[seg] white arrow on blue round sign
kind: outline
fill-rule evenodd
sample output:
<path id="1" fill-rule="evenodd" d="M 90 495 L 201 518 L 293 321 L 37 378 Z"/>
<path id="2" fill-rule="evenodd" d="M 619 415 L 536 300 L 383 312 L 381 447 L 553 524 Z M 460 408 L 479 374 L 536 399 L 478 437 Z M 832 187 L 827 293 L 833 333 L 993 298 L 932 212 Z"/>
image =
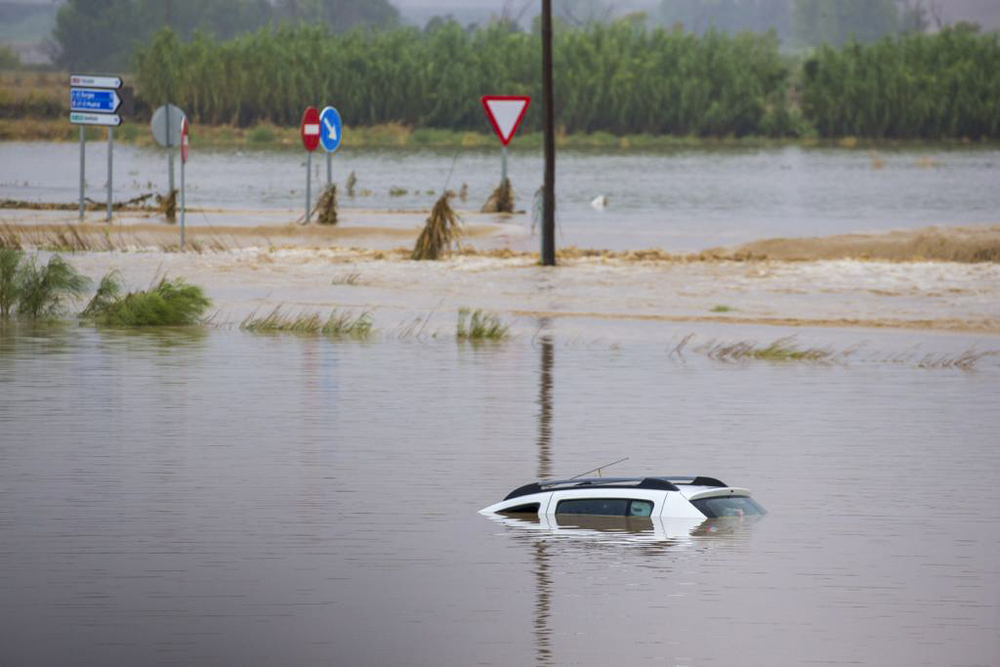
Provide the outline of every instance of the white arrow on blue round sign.
<path id="1" fill-rule="evenodd" d="M 327 106 L 322 111 L 320 115 L 320 140 L 323 147 L 327 152 L 332 153 L 338 149 L 342 139 L 343 126 L 341 117 L 338 111 L 332 106 Z"/>

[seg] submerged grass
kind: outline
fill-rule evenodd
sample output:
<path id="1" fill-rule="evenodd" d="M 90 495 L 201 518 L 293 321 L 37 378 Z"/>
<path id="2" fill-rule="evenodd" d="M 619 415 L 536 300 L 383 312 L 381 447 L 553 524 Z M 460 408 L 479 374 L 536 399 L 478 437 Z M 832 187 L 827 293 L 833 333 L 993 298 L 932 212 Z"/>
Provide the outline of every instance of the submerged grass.
<path id="1" fill-rule="evenodd" d="M 50 258 L 47 264 L 39 266 L 35 256 L 26 257 L 20 248 L 0 247 L 0 318 L 6 319 L 14 315 L 20 318 L 37 319 L 55 317 L 61 314 L 66 300 L 80 297 L 90 286 L 90 280 L 77 272 L 74 268 L 57 255 Z"/>
<path id="2" fill-rule="evenodd" d="M 356 286 L 361 284 L 361 273 L 356 271 L 352 271 L 332 280 L 331 285 L 339 285 Z"/>
<path id="3" fill-rule="evenodd" d="M 780 338 L 767 345 L 760 345 L 753 341 L 721 342 L 713 340 L 697 345 L 690 345 L 696 335 L 688 334 L 668 352 L 668 356 L 683 360 L 685 350 L 689 348 L 695 352 L 717 361 L 732 362 L 755 360 L 782 362 L 844 363 L 853 358 L 858 358 L 863 347 L 860 343 L 841 350 L 813 347 L 801 347 L 797 345 L 794 336 Z M 872 363 L 909 364 L 922 369 L 950 369 L 966 371 L 974 371 L 980 362 L 988 358 L 1000 356 L 1000 350 L 982 350 L 970 348 L 961 352 L 920 354 L 916 349 L 888 354 L 875 352 L 863 355 L 857 360 Z"/>
<path id="4" fill-rule="evenodd" d="M 456 338 L 461 341 L 501 341 L 510 338 L 510 327 L 502 323 L 497 315 L 478 309 L 459 308 L 456 328 Z"/>
<path id="5" fill-rule="evenodd" d="M 286 314 L 279 305 L 267 315 L 261 318 L 252 313 L 241 322 L 240 330 L 256 333 L 291 333 L 320 335 L 337 338 L 350 338 L 361 340 L 369 338 L 374 332 L 371 316 L 367 310 L 356 315 L 350 312 L 334 309 L 325 320 L 317 313 L 303 313 L 296 315 Z"/>
<path id="6" fill-rule="evenodd" d="M 112 273 L 104 276 L 94 297 L 81 315 L 101 326 L 116 327 L 188 326 L 198 323 L 211 302 L 200 287 L 189 284 L 180 278 L 172 280 L 164 278 L 148 290 L 132 292 L 120 297 L 121 285 L 117 275 Z"/>

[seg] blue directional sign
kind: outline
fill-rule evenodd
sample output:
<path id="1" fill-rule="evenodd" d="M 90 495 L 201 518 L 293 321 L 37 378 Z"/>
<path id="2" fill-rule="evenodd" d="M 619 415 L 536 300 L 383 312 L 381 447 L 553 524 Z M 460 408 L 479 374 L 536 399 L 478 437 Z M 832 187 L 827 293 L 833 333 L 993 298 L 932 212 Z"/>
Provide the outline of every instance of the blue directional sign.
<path id="1" fill-rule="evenodd" d="M 342 139 L 343 126 L 341 117 L 338 111 L 331 106 L 327 106 L 322 111 L 320 115 L 320 141 L 322 145 L 327 152 L 332 153 L 338 149 Z"/>
<path id="2" fill-rule="evenodd" d="M 121 104 L 121 99 L 115 90 L 92 88 L 70 88 L 70 111 L 97 113 L 114 113 Z"/>

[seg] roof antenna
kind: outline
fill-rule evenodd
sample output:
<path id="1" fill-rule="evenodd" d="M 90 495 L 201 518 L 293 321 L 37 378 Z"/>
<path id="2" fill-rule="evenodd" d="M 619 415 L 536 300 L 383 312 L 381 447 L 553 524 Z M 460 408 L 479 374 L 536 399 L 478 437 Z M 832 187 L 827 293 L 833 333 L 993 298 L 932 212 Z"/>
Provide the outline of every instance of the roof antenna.
<path id="1" fill-rule="evenodd" d="M 602 469 L 615 465 L 624 461 L 629 460 L 629 457 L 625 457 L 618 460 L 584 472 L 574 476 L 569 479 L 573 480 L 593 472 L 597 472 L 598 477 L 602 477 L 601 473 Z"/>

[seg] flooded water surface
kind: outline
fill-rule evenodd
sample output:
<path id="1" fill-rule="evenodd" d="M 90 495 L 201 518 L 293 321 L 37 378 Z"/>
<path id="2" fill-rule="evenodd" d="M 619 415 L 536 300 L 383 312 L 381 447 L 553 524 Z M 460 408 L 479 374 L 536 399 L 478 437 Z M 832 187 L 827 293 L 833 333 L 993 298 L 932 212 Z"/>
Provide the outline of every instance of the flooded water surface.
<path id="1" fill-rule="evenodd" d="M 994 364 L 978 372 L 919 369 L 907 364 L 731 364 L 669 357 L 663 345 L 589 343 L 555 333 L 488 346 L 459 345 L 453 339 L 387 340 L 362 344 L 216 330 L 134 335 L 74 326 L 4 330 L 0 341 L 0 664 L 671 664 L 829 664 L 988 665 L 1000 663 L 1000 535 L 996 396 L 1000 373 Z M 707 474 L 752 489 L 770 514 L 757 522 L 709 524 L 683 529 L 660 525 L 606 526 L 497 522 L 476 513 L 517 486 L 543 476 L 568 477 L 627 455 L 617 474 Z"/>
<path id="2" fill-rule="evenodd" d="M 793 147 L 684 150 L 665 153 L 563 151 L 559 154 L 557 180 L 558 245 L 618 249 L 660 247 L 677 253 L 771 237 L 795 237 L 999 222 L 1000 192 L 995 186 L 1000 170 L 1000 151 L 990 148 L 948 150 L 936 146 L 869 151 Z M 458 209 L 477 212 L 500 179 L 500 150 L 447 152 L 344 150 L 333 157 L 333 180 L 338 183 L 343 226 L 357 225 L 354 216 L 365 211 L 427 211 L 446 186 L 457 192 L 468 185 L 468 199 L 454 202 Z M 305 151 L 262 151 L 203 150 L 193 152 L 187 168 L 188 205 L 200 209 L 187 217 L 187 225 L 251 225 L 289 222 L 301 216 L 304 207 Z M 69 203 L 78 201 L 79 145 L 3 142 L 0 146 L 0 198 Z M 154 149 L 120 146 L 115 149 L 115 199 L 167 191 L 166 155 Z M 511 225 L 511 245 L 516 249 L 535 249 L 539 239 L 530 237 L 534 194 L 543 181 L 541 152 L 514 150 L 510 158 L 510 173 L 521 215 L 497 218 Z M 106 201 L 106 141 L 87 144 L 87 195 L 96 201 Z M 326 177 L 322 154 L 312 161 L 314 199 Z M 352 171 L 357 175 L 356 197 L 346 196 L 345 181 Z M 596 210 L 590 203 L 599 196 L 607 197 L 608 207 Z M 423 216 L 403 221 L 410 226 L 421 225 Z"/>

